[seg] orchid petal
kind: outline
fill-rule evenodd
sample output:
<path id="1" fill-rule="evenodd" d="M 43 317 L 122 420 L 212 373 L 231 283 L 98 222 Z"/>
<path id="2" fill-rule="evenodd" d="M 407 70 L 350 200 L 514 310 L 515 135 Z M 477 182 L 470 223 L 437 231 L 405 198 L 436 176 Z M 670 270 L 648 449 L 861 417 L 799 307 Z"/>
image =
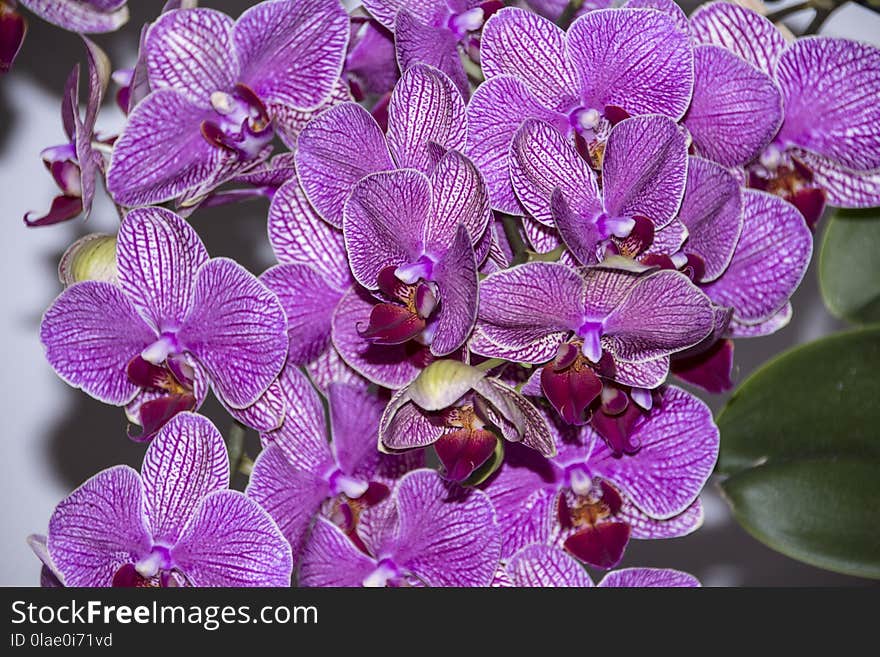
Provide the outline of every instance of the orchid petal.
<path id="1" fill-rule="evenodd" d="M 341 227 L 344 204 L 357 182 L 369 174 L 393 169 L 394 165 L 387 147 L 384 135 L 373 117 L 362 107 L 353 103 L 344 103 L 326 111 L 311 121 L 303 132 L 299 135 L 296 162 L 299 179 L 311 204 L 323 218 L 334 226 Z"/>
<path id="2" fill-rule="evenodd" d="M 747 164 L 757 157 L 775 136 L 782 122 L 782 99 L 774 81 L 767 75 L 724 48 L 708 45 L 694 48 L 694 66 L 695 78 L 693 98 L 684 120 L 699 153 L 727 167 Z"/>
<path id="3" fill-rule="evenodd" d="M 797 288 L 804 275 L 812 253 L 812 235 L 796 208 L 778 197 L 748 189 L 743 195 L 743 230 L 729 267 L 719 279 L 703 288 L 717 304 L 734 308 L 734 317 L 737 321 L 749 324 L 756 324 L 769 318 L 782 308 Z"/>
<path id="4" fill-rule="evenodd" d="M 204 498 L 177 544 L 171 550 L 172 557 L 194 586 L 289 586 L 293 563 L 290 546 L 275 523 L 258 504 L 238 491 L 225 490 L 215 492 Z"/>
<path id="5" fill-rule="evenodd" d="M 44 315 L 40 329 L 40 339 L 45 349 L 47 360 L 59 376 L 67 383 L 106 403 L 124 405 L 133 399 L 139 388 L 129 380 L 126 373 L 128 362 L 156 339 L 155 334 L 139 315 L 131 302 L 117 286 L 108 283 L 87 281 L 73 285 L 62 293 Z"/>
<path id="6" fill-rule="evenodd" d="M 117 466 L 98 473 L 79 487 L 57 506 L 50 520 L 47 545 L 50 557 L 61 575 L 66 586 L 106 587 L 111 585 L 115 573 L 121 566 L 135 562 L 149 553 L 151 542 L 144 515 L 143 488 L 138 474 L 128 466 Z"/>
<path id="7" fill-rule="evenodd" d="M 244 12 L 235 24 L 233 31 L 234 42 L 241 64 L 241 82 L 249 86 L 263 102 L 308 109 L 316 108 L 329 96 L 341 73 L 349 37 L 349 16 L 337 0 L 281 0 L 258 3 Z"/>
<path id="8" fill-rule="evenodd" d="M 153 541 L 171 545 L 176 543 L 201 500 L 211 492 L 227 489 L 229 482 L 229 461 L 222 435 L 210 421 L 201 416 L 189 413 L 180 413 L 163 427 L 152 442 L 145 455 L 142 470 L 146 513 L 152 532 Z"/>
<path id="9" fill-rule="evenodd" d="M 208 371 L 215 390 L 233 408 L 244 408 L 253 404 L 280 373 L 287 355 L 287 323 L 284 311 L 275 295 L 268 290 L 251 274 L 235 262 L 224 258 L 217 258 L 203 265 L 198 271 L 193 291 L 192 308 L 177 334 L 178 338 Z"/>
<path id="10" fill-rule="evenodd" d="M 688 35 L 678 30 L 672 17 L 651 9 L 624 9 L 598 9 L 583 15 L 572 24 L 567 33 L 567 51 L 569 59 L 580 77 L 579 84 L 586 107 L 602 111 L 608 105 L 620 107 L 630 115 L 658 113 L 676 119 L 684 115 L 690 100 L 693 84 L 692 50 Z"/>

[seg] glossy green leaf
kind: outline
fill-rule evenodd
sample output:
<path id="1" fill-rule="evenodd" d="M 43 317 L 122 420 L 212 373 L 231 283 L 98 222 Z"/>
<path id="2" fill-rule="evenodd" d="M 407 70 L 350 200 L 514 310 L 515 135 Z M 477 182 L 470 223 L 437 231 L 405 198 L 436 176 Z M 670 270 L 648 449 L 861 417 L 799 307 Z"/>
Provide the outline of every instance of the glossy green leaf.
<path id="1" fill-rule="evenodd" d="M 738 521 L 756 538 L 770 547 L 793 558 L 830 570 L 865 577 L 880 578 L 880 461 L 845 459 L 819 459 L 795 461 L 762 465 L 742 472 L 726 480 L 722 485 L 724 493 Z"/>
<path id="2" fill-rule="evenodd" d="M 880 325 L 837 334 L 789 351 L 765 365 L 748 378 L 736 391 L 717 419 L 721 434 L 721 445 L 718 467 L 720 473 L 733 474 L 757 465 L 804 459 L 849 457 L 880 460 Z"/>
<path id="3" fill-rule="evenodd" d="M 717 419 L 722 436 L 718 470 L 730 476 L 721 485 L 738 521 L 757 539 L 788 556 L 831 570 L 869 577 L 880 577 L 880 370 L 880 329 L 877 325 L 833 335 L 787 352 L 759 369 L 740 386 Z"/>
<path id="4" fill-rule="evenodd" d="M 880 209 L 872 208 L 864 210 L 840 210 L 835 213 L 825 232 L 819 260 L 820 287 L 825 304 L 833 315 L 856 323 L 880 322 Z"/>

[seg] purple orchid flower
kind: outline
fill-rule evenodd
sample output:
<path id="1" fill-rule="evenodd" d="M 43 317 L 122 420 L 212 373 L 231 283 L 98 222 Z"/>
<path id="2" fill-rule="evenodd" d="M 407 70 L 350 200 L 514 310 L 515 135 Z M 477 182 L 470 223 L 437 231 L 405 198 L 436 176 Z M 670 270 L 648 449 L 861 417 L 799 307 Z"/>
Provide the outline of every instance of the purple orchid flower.
<path id="1" fill-rule="evenodd" d="M 308 202 L 298 180 L 294 178 L 282 186 L 273 197 L 269 212 L 268 223 L 269 240 L 276 258 L 280 264 L 263 273 L 260 280 L 276 294 L 285 310 L 288 320 L 288 363 L 305 368 L 319 389 L 326 390 L 331 383 L 344 381 L 353 382 L 361 378 L 340 357 L 331 340 L 333 317 L 339 303 L 353 284 L 347 260 L 342 232 L 323 221 Z"/>
<path id="2" fill-rule="evenodd" d="M 433 356 L 445 356 L 460 348 L 469 336 L 476 319 L 478 300 L 477 260 L 474 249 L 487 227 L 489 218 L 488 195 L 479 174 L 470 162 L 456 152 L 448 152 L 429 177 L 413 169 L 371 174 L 356 185 L 345 208 L 343 232 L 353 277 L 365 288 L 383 292 L 391 302 L 373 306 L 368 327 L 360 331 L 362 338 L 375 343 L 397 345 L 416 339 L 429 346 Z"/>
<path id="3" fill-rule="evenodd" d="M 389 102 L 387 136 L 374 119 L 363 107 L 354 103 L 344 103 L 315 117 L 299 136 L 296 162 L 298 176 L 309 201 L 322 218 L 332 225 L 341 228 L 343 224 L 343 209 L 357 182 L 371 174 L 402 168 L 413 168 L 430 175 L 447 150 L 463 151 L 466 144 L 467 126 L 465 104 L 449 78 L 438 69 L 419 64 L 406 71 L 395 87 Z"/>
<path id="4" fill-rule="evenodd" d="M 666 379 L 670 355 L 699 343 L 712 332 L 716 320 L 711 301 L 684 274 L 674 271 L 633 270 L 599 266 L 589 267 L 580 272 L 562 263 L 532 262 L 492 274 L 482 281 L 480 313 L 470 348 L 474 353 L 518 362 L 545 365 L 539 371 L 541 390 L 566 422 L 579 425 L 589 421 L 588 409 L 604 390 L 599 377 L 633 388 L 654 389 Z"/>
<path id="5" fill-rule="evenodd" d="M 443 481 L 433 470 L 419 469 L 403 475 L 385 503 L 368 508 L 361 514 L 357 527 L 360 546 L 329 520 L 319 517 L 314 525 L 299 571 L 299 585 L 309 587 L 332 586 L 358 587 L 397 586 L 471 587 L 490 585 L 498 563 L 501 539 L 494 509 L 486 494 L 478 490 L 461 488 Z"/>
<path id="6" fill-rule="evenodd" d="M 480 58 L 487 81 L 478 88 L 468 106 L 468 153 L 486 178 L 495 209 L 514 215 L 523 214 L 508 175 L 508 149 L 520 124 L 527 118 L 542 119 L 579 144 L 582 152 L 599 152 L 611 126 L 629 115 L 662 114 L 676 120 L 686 114 L 693 87 L 693 55 L 688 35 L 678 27 L 674 16 L 652 9 L 606 9 L 591 11 L 577 19 L 565 33 L 547 19 L 520 9 L 505 8 L 488 20 L 483 32 Z"/>
<path id="7" fill-rule="evenodd" d="M 61 582 L 67 586 L 105 587 L 114 586 L 289 586 L 292 564 L 290 546 L 267 513 L 241 492 L 229 490 L 229 462 L 222 436 L 208 419 L 186 412 L 173 419 L 148 447 L 140 475 L 126 465 L 107 469 L 88 480 L 57 506 L 49 522 L 47 552 Z"/>
<path id="8" fill-rule="evenodd" d="M 692 532 L 702 523 L 702 511 L 697 497 L 713 468 L 718 453 L 719 435 L 710 411 L 702 402 L 679 388 L 668 386 L 661 390 L 651 411 L 639 418 L 632 438 L 639 448 L 632 454 L 617 455 L 591 427 L 557 430 L 558 455 L 548 460 L 516 445 L 510 445 L 501 468 L 484 487 L 497 510 L 503 538 L 502 557 L 507 559 L 533 542 L 562 547 L 585 564 L 606 569 L 613 568 L 620 560 L 630 538 L 647 539 L 676 537 Z"/>
<path id="9" fill-rule="evenodd" d="M 117 285 L 101 281 L 84 281 L 68 287 L 44 314 L 40 335 L 49 362 L 62 379 L 106 404 L 125 405 L 145 431 L 139 438 L 148 439 L 177 412 L 199 408 L 209 381 L 220 401 L 256 428 L 275 429 L 283 415 L 271 386 L 280 372 L 287 356 L 286 319 L 278 299 L 237 263 L 224 258 L 211 259 L 195 231 L 177 215 L 158 207 L 132 211 L 121 224 L 117 247 Z M 264 410 L 270 417 L 261 419 Z"/>
<path id="10" fill-rule="evenodd" d="M 512 387 L 496 378 L 487 377 L 486 372 L 454 360 L 439 360 L 426 367 L 412 384 L 398 391 L 389 402 L 382 416 L 379 431 L 380 448 L 389 451 L 405 451 L 432 445 L 445 469 L 445 477 L 457 482 L 464 482 L 495 453 L 500 437 L 512 442 L 518 442 L 546 456 L 554 456 L 555 448 L 550 431 L 538 410 Z"/>
<path id="11" fill-rule="evenodd" d="M 24 41 L 28 26 L 27 20 L 17 10 L 17 4 L 15 0 L 0 0 L 0 74 L 4 74 L 10 71 Z"/>
<path id="12" fill-rule="evenodd" d="M 280 429 L 261 435 L 264 448 L 254 465 L 247 493 L 273 517 L 292 546 L 295 564 L 299 561 L 313 520 L 319 515 L 331 519 L 356 540 L 355 528 L 359 514 L 386 498 L 394 481 L 407 471 L 424 465 L 422 455 L 415 452 L 405 457 L 379 454 L 376 447 L 379 418 L 386 403 L 360 386 L 335 382 L 328 387 L 330 426 L 325 420 L 324 407 L 317 393 L 305 376 L 289 364 L 281 375 L 281 386 L 287 402 L 287 415 Z"/>
<path id="13" fill-rule="evenodd" d="M 17 0 L 24 6 L 44 20 L 69 31 L 83 33 L 103 33 L 115 31 L 125 24 L 129 18 L 129 11 L 126 5 L 128 0 Z"/>
<path id="14" fill-rule="evenodd" d="M 87 49 L 89 62 L 89 92 L 85 118 L 79 114 L 79 63 L 74 68 L 67 80 L 62 101 L 62 123 L 69 142 L 61 145 L 45 149 L 40 155 L 62 193 L 53 200 L 50 210 L 43 216 L 31 219 L 31 212 L 24 215 L 24 223 L 30 227 L 51 225 L 72 219 L 82 214 L 87 218 L 90 213 L 96 188 L 97 175 L 103 172 L 104 166 L 103 156 L 93 145 L 96 119 L 106 91 L 110 73 L 110 63 L 104 52 L 87 38 L 82 37 Z"/>
<path id="15" fill-rule="evenodd" d="M 365 17 L 353 17 L 351 19 L 351 35 L 343 73 L 343 77 L 348 84 L 354 98 L 359 102 L 369 97 L 379 99 L 391 93 L 400 76 L 395 56 L 394 39 L 393 34 L 376 21 Z"/>
<path id="16" fill-rule="evenodd" d="M 876 129 L 880 114 L 876 99 L 880 90 L 880 49 L 850 40 L 825 37 L 807 37 L 789 43 L 771 22 L 753 11 L 728 3 L 709 3 L 694 13 L 689 24 L 695 42 L 725 47 L 773 79 L 781 94 L 784 112 L 782 126 L 771 142 L 747 168 L 750 186 L 779 195 L 796 205 L 812 228 L 821 216 L 826 201 L 835 207 L 870 207 L 880 204 L 880 134 Z"/>
<path id="17" fill-rule="evenodd" d="M 523 548 L 509 559 L 503 572 L 496 580 L 495 586 L 538 587 L 593 587 L 593 582 L 581 564 L 564 551 L 548 545 L 534 544 Z M 610 572 L 599 582 L 598 587 L 619 587 L 634 588 L 657 587 L 700 587 L 699 581 L 690 574 L 671 569 L 641 568 L 628 568 Z"/>
<path id="18" fill-rule="evenodd" d="M 577 260 L 583 264 L 594 264 L 610 245 L 613 253 L 626 253 L 626 239 L 635 228 L 634 240 L 646 229 L 652 235 L 668 226 L 674 219 L 684 193 L 687 174 L 687 139 L 674 120 L 661 115 L 649 115 L 626 119 L 611 129 L 598 166 L 601 170 L 602 188 L 600 192 L 593 170 L 562 133 L 543 121 L 531 119 L 524 122 L 517 131 L 510 148 L 510 180 L 519 200 L 532 217 L 546 226 L 554 226 Z"/>
<path id="19" fill-rule="evenodd" d="M 428 64 L 446 73 L 466 99 L 470 94 L 470 85 L 461 57 L 478 57 L 479 43 L 478 33 L 487 19 L 504 4 L 497 0 L 365 0 L 364 5 L 375 19 L 394 34 L 398 63 L 404 72 L 414 64 Z"/>
<path id="20" fill-rule="evenodd" d="M 305 114 L 322 107 L 338 87 L 349 34 L 348 16 L 336 0 L 270 0 L 251 7 L 236 21 L 217 11 L 206 9 L 180 9 L 163 14 L 148 30 L 144 44 L 151 93 L 132 111 L 126 130 L 117 142 L 108 174 L 108 189 L 118 203 L 128 207 L 157 203 L 177 198 L 185 205 L 195 201 L 226 180 L 267 158 L 274 133 L 293 149 Z"/>

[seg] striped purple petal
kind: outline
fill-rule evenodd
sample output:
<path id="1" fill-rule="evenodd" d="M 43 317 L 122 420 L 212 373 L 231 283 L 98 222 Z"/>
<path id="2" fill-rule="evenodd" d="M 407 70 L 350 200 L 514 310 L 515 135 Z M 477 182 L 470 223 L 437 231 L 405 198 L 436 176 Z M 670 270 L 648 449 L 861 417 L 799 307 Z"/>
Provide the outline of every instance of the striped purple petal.
<path id="1" fill-rule="evenodd" d="M 291 180 L 283 185 L 273 196 L 269 211 L 268 222 L 269 240 L 276 258 L 282 264 L 301 264 L 313 266 L 328 283 L 341 290 L 346 288 L 351 281 L 342 232 L 323 221 L 309 202 L 298 180 Z"/>
<path id="2" fill-rule="evenodd" d="M 279 445 L 271 444 L 262 450 L 255 461 L 246 492 L 247 496 L 255 501 L 271 516 L 290 545 L 294 562 L 298 562 L 302 556 L 311 523 L 323 503 L 330 495 L 329 487 L 323 478 L 311 471 L 299 469 L 290 462 Z"/>
<path id="3" fill-rule="evenodd" d="M 506 8 L 497 12 L 487 21 L 482 33 L 480 59 L 483 72 L 487 79 L 505 75 L 513 76 L 523 81 L 533 95 L 543 106 L 565 113 L 576 101 L 576 85 L 566 57 L 565 33 L 550 21 L 538 15 L 516 8 Z"/>
<path id="4" fill-rule="evenodd" d="M 127 22 L 129 18 L 129 11 L 126 5 L 127 0 L 20 0 L 21 4 L 44 20 L 70 31 L 84 33 L 103 33 L 115 31 Z"/>
<path id="5" fill-rule="evenodd" d="M 153 92 L 139 104 L 129 116 L 125 131 L 115 144 L 107 178 L 107 188 L 117 203 L 129 207 L 161 203 L 188 193 L 216 180 L 216 174 L 237 162 L 237 155 L 211 145 L 201 134 L 201 123 L 210 116 L 208 111 L 193 104 L 177 90 L 166 89 Z"/>
<path id="6" fill-rule="evenodd" d="M 144 208 L 130 212 L 121 224 L 117 242 L 118 279 L 121 287 L 143 317 L 148 319 L 159 333 L 180 328 L 190 308 L 196 272 L 208 259 L 207 250 L 195 230 L 185 221 L 171 211 L 160 208 Z"/>
<path id="7" fill-rule="evenodd" d="M 276 295 L 287 316 L 288 356 L 291 362 L 297 365 L 307 365 L 320 356 L 330 346 L 333 311 L 344 293 L 327 283 L 323 275 L 311 266 L 302 264 L 291 264 L 272 267 L 260 276 L 260 281 L 272 292 Z"/>
<path id="8" fill-rule="evenodd" d="M 398 170 L 369 175 L 356 184 L 344 209 L 343 231 L 352 272 L 356 280 L 367 288 L 377 289 L 377 276 L 384 268 L 412 264 L 425 252 L 425 230 L 432 213 L 432 193 L 430 181 L 420 172 L 413 170 Z"/>
<path id="9" fill-rule="evenodd" d="M 356 183 L 366 175 L 395 168 L 383 133 L 373 117 L 362 107 L 353 103 L 344 103 L 326 111 L 311 121 L 299 136 L 296 160 L 298 176 L 308 199 L 317 212 L 332 225 L 341 227 L 344 204 Z"/>
<path id="10" fill-rule="evenodd" d="M 360 587 L 377 566 L 376 559 L 364 554 L 335 524 L 320 516 L 316 521 L 305 550 L 298 572 L 298 585 L 304 587 Z"/>
<path id="11" fill-rule="evenodd" d="M 102 282 L 86 281 L 72 286 L 61 294 L 43 316 L 40 331 L 40 339 L 44 347 L 48 362 L 64 381 L 103 402 L 121 406 L 131 401 L 140 389 L 127 378 L 126 369 L 129 361 L 155 340 L 157 336 L 139 315 L 134 305 L 117 286 Z"/>
<path id="12" fill-rule="evenodd" d="M 796 208 L 778 197 L 754 190 L 746 190 L 743 195 L 743 231 L 729 266 L 719 279 L 705 286 L 704 290 L 715 303 L 734 308 L 734 318 L 741 323 L 756 324 L 768 319 L 783 307 L 797 288 L 807 268 L 812 252 L 812 235 Z"/>
<path id="13" fill-rule="evenodd" d="M 397 60 L 401 71 L 405 72 L 412 67 L 422 64 L 429 65 L 444 73 L 453 84 L 460 96 L 467 98 L 470 94 L 470 87 L 467 74 L 459 56 L 458 40 L 453 32 L 445 26 L 439 27 L 423 23 L 408 11 L 402 10 L 397 14 L 394 27 Z"/>
<path id="14" fill-rule="evenodd" d="M 632 440 L 641 446 L 634 455 L 616 456 L 603 440 L 597 438 L 588 463 L 593 474 L 613 482 L 642 511 L 657 519 L 666 519 L 680 514 L 694 501 L 714 468 L 719 446 L 719 432 L 712 419 L 712 413 L 704 403 L 680 388 L 669 386 L 661 391 L 659 403 L 655 404 L 648 416 L 638 422 L 633 431 Z"/>
<path id="15" fill-rule="evenodd" d="M 238 491 L 224 490 L 212 493 L 203 499 L 178 542 L 170 551 L 175 563 L 184 571 L 192 584 L 199 587 L 212 586 L 289 586 L 293 564 L 290 546 L 273 520 L 258 504 Z"/>
<path id="16" fill-rule="evenodd" d="M 520 215 L 522 211 L 511 184 L 509 170 L 509 147 L 519 126 L 527 118 L 539 119 L 565 131 L 569 125 L 568 117 L 545 107 L 535 98 L 523 81 L 516 77 L 506 75 L 491 79 L 480 85 L 468 104 L 468 141 L 467 154 L 474 162 L 484 177 L 490 192 L 493 208 L 509 214 Z"/>
<path id="17" fill-rule="evenodd" d="M 807 151 L 799 151 L 796 156 L 808 166 L 813 176 L 813 182 L 823 190 L 829 204 L 836 207 L 853 208 L 874 207 L 880 205 L 880 171 L 876 170 L 867 172 L 854 171 L 827 158 L 819 156 Z"/>
<path id="18" fill-rule="evenodd" d="M 602 587 L 615 587 L 634 588 L 657 587 L 699 587 L 700 583 L 695 577 L 687 573 L 671 569 L 647 568 L 627 568 L 614 571 L 607 574 L 597 586 Z"/>
<path id="19" fill-rule="evenodd" d="M 637 362 L 655 359 L 697 344 L 711 332 L 714 325 L 714 314 L 709 299 L 681 273 L 667 270 L 648 276 L 635 285 L 622 304 L 615 309 L 603 322 L 604 335 L 609 339 L 609 347 L 618 360 Z"/>
<path id="20" fill-rule="evenodd" d="M 683 122 L 691 134 L 698 153 L 728 167 L 745 165 L 758 156 L 774 137 L 782 122 L 782 99 L 776 84 L 769 75 L 757 69 L 730 51 L 717 46 L 705 45 L 694 48 L 694 69 L 695 77 L 693 99 Z"/>
<path id="21" fill-rule="evenodd" d="M 483 488 L 492 501 L 497 513 L 503 541 L 502 556 L 508 558 L 524 547 L 534 543 L 548 543 L 558 521 L 556 492 L 558 476 L 554 464 L 533 450 L 517 444 L 505 444 L 505 462 Z"/>
<path id="22" fill-rule="evenodd" d="M 432 66 L 417 64 L 406 70 L 392 92 L 388 110 L 388 144 L 399 168 L 415 168 L 429 175 L 445 151 L 452 150 L 463 151 L 466 145 L 467 123 L 464 101 L 447 75 Z"/>
<path id="23" fill-rule="evenodd" d="M 650 218 L 658 229 L 666 225 L 675 217 L 685 189 L 687 170 L 687 139 L 674 121 L 664 116 L 637 116 L 623 121 L 612 129 L 605 149 L 602 167 L 604 206 L 610 218 L 642 216 Z"/>
<path id="24" fill-rule="evenodd" d="M 509 559 L 506 568 L 511 577 L 513 586 L 522 587 L 592 587 L 593 583 L 583 566 L 567 553 L 555 547 L 542 544 L 534 544 L 521 549 Z"/>
<path id="25" fill-rule="evenodd" d="M 359 327 L 365 327 L 369 325 L 370 314 L 376 302 L 363 288 L 352 287 L 343 297 L 336 307 L 333 317 L 332 337 L 334 346 L 346 364 L 368 380 L 378 385 L 396 390 L 403 387 L 415 379 L 421 369 L 413 357 L 413 343 L 398 345 L 379 345 L 370 343 L 359 334 Z"/>
<path id="26" fill-rule="evenodd" d="M 702 526 L 704 515 L 702 504 L 698 498 L 683 512 L 669 519 L 659 520 L 652 518 L 643 512 L 630 502 L 625 501 L 618 517 L 630 526 L 631 538 L 639 540 L 650 540 L 682 537 L 694 532 Z"/>
<path id="27" fill-rule="evenodd" d="M 494 357 L 491 342 L 508 351 L 516 350 L 518 362 L 542 363 L 552 359 L 556 354 L 557 347 L 568 331 L 577 329 L 583 321 L 583 280 L 575 270 L 560 264 L 535 262 L 494 273 L 480 283 L 480 306 L 478 320 L 479 331 L 489 340 L 479 348 L 482 355 Z M 543 309 L 541 313 L 535 313 L 537 307 Z"/>
<path id="28" fill-rule="evenodd" d="M 718 278 L 729 264 L 743 228 L 742 196 L 736 179 L 722 166 L 698 157 L 689 157 L 687 184 L 678 217 L 687 230 L 686 252 L 698 255 L 705 264 L 705 273 L 701 281 L 712 281 Z M 671 255 L 676 252 L 677 248 L 664 252 Z"/>
<path id="29" fill-rule="evenodd" d="M 222 435 L 210 421 L 199 415 L 181 412 L 162 428 L 150 445 L 145 455 L 142 470 L 146 514 L 154 541 L 170 545 L 176 543 L 203 498 L 213 492 L 227 489 L 229 482 L 229 461 Z"/>
<path id="30" fill-rule="evenodd" d="M 518 128 L 510 149 L 510 176 L 514 190 L 521 203 L 531 216 L 546 225 L 553 226 L 555 218 L 551 206 L 551 197 L 557 188 L 563 196 L 562 202 L 572 211 L 572 216 L 590 225 L 603 210 L 594 174 L 586 162 L 560 132 L 545 122 L 529 118 Z M 569 231 L 576 234 L 582 231 Z"/>
<path id="31" fill-rule="evenodd" d="M 151 542 L 144 514 L 143 486 L 137 472 L 127 466 L 117 466 L 98 473 L 79 487 L 57 506 L 50 520 L 47 545 L 50 557 L 61 575 L 65 586 L 109 587 L 116 571 L 125 564 L 134 563 L 150 552 Z"/>
<path id="32" fill-rule="evenodd" d="M 651 9 L 602 9 L 582 15 L 570 27 L 567 34 L 567 51 L 569 60 L 580 78 L 576 82 L 585 107 L 602 112 L 608 105 L 620 107 L 630 115 L 658 113 L 676 119 L 683 116 L 689 103 L 693 86 L 692 48 L 688 36 L 677 28 L 674 20 L 670 16 Z"/>
<path id="33" fill-rule="evenodd" d="M 396 564 L 431 586 L 489 586 L 500 558 L 501 538 L 492 503 L 483 491 L 472 489 L 463 489 L 443 481 L 435 471 L 422 469 L 408 473 L 400 480 L 393 493 L 392 502 L 397 508 L 399 522 L 396 531 L 373 537 L 375 542 L 370 546 L 377 554 L 383 555 L 387 552 Z M 363 515 L 370 515 L 374 509 L 367 509 Z"/>
<path id="34" fill-rule="evenodd" d="M 696 43 L 723 46 L 768 75 L 773 76 L 778 58 L 787 45 L 784 36 L 768 19 L 752 10 L 732 3 L 724 2 L 711 2 L 700 7 L 690 16 L 690 32 Z"/>
<path id="35" fill-rule="evenodd" d="M 232 38 L 233 21 L 227 14 L 211 9 L 193 9 L 168 12 L 159 17 L 148 30 L 144 45 L 151 89 L 173 89 L 185 96 L 190 103 L 206 110 L 211 110 L 211 94 L 216 91 L 227 92 L 239 81 L 239 64 Z"/>
<path id="36" fill-rule="evenodd" d="M 856 170 L 868 170 L 880 167 L 880 137 L 876 129 L 880 116 L 880 106 L 876 101 L 880 88 L 880 49 L 851 40 L 826 37 L 812 37 L 799 40 L 781 54 L 775 74 L 784 98 L 785 118 L 777 140 L 785 146 L 796 145 Z"/>
<path id="37" fill-rule="evenodd" d="M 466 229 L 471 243 L 476 246 L 484 234 L 492 218 L 488 191 L 480 172 L 470 160 L 456 151 L 449 151 L 439 160 L 429 177 L 431 182 L 433 211 L 425 230 L 425 243 L 429 250 L 440 252 L 450 248 L 456 238 L 459 225 L 463 225 Z"/>
<path id="38" fill-rule="evenodd" d="M 441 260 L 435 265 L 434 278 L 440 292 L 441 307 L 433 340 L 431 344 L 431 350 L 434 355 L 441 356 L 449 354 L 462 346 L 469 336 L 477 318 L 478 302 L 478 286 L 477 267 L 470 236 L 464 224 L 459 224 L 454 240 Z"/>
<path id="39" fill-rule="evenodd" d="M 236 22 L 233 31 L 233 37 L 241 67 L 240 81 L 249 86 L 264 103 L 291 106 L 302 109 L 315 109 L 329 96 L 341 74 L 349 37 L 349 23 L 347 14 L 338 0 L 276 0 L 272 2 L 261 2 L 246 10 Z"/>
<path id="40" fill-rule="evenodd" d="M 224 258 L 216 258 L 203 265 L 198 271 L 194 286 L 191 310 L 177 334 L 180 343 L 197 358 L 209 373 L 215 392 L 232 407 L 244 408 L 254 403 L 279 374 L 285 362 L 288 347 L 286 317 L 277 297 L 267 289 L 251 274 L 235 262 Z"/>

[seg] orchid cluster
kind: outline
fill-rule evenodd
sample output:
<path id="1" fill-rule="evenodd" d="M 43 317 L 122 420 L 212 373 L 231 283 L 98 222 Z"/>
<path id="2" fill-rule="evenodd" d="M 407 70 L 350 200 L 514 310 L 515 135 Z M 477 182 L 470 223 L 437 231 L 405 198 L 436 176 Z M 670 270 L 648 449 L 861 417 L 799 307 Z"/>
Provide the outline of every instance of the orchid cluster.
<path id="1" fill-rule="evenodd" d="M 91 235 L 72 245 L 59 266 L 65 288 L 44 315 L 39 333 L 48 361 L 62 380 L 104 403 L 124 408 L 130 439 L 148 444 L 140 473 L 122 465 L 96 474 L 56 507 L 45 536 L 31 537 L 49 586 L 593 586 L 585 566 L 602 571 L 618 567 L 629 541 L 681 537 L 702 525 L 700 493 L 715 465 L 720 439 L 709 407 L 675 380 L 718 394 L 732 386 L 733 339 L 768 335 L 788 324 L 792 297 L 812 257 L 812 230 L 825 207 L 880 206 L 880 50 L 842 38 L 792 38 L 754 10 L 712 1 L 688 16 L 670 0 L 506 3 L 493 0 L 368 0 L 350 13 L 335 0 L 265 0 L 235 19 L 194 2 L 171 2 L 142 32 L 138 60 L 115 74 L 101 48 L 84 36 L 90 66 L 85 114 L 80 114 L 79 70 L 70 74 L 61 114 L 69 142 L 42 152 L 61 192 L 45 215 L 24 217 L 30 227 L 88 216 L 100 180 L 120 211 L 118 235 Z M 267 198 L 268 237 L 278 264 L 256 276 L 231 259 L 211 256 L 187 217 L 209 206 Z M 77 33 L 113 30 L 128 18 L 124 0 L 20 0 L 34 14 Z M 250 478 L 245 492 L 229 490 L 231 465 L 220 431 L 199 412 L 210 390 L 237 423 L 260 433 L 260 455 L 231 461 Z M 599 586 L 694 586 L 695 578 L 673 570 L 625 569 L 608 573 Z M 96 121 L 112 76 L 126 124 L 120 135 L 96 135 Z M 2 28 L 18 12 L 5 0 Z M 3 45 L 6 68 L 18 49 Z"/>

